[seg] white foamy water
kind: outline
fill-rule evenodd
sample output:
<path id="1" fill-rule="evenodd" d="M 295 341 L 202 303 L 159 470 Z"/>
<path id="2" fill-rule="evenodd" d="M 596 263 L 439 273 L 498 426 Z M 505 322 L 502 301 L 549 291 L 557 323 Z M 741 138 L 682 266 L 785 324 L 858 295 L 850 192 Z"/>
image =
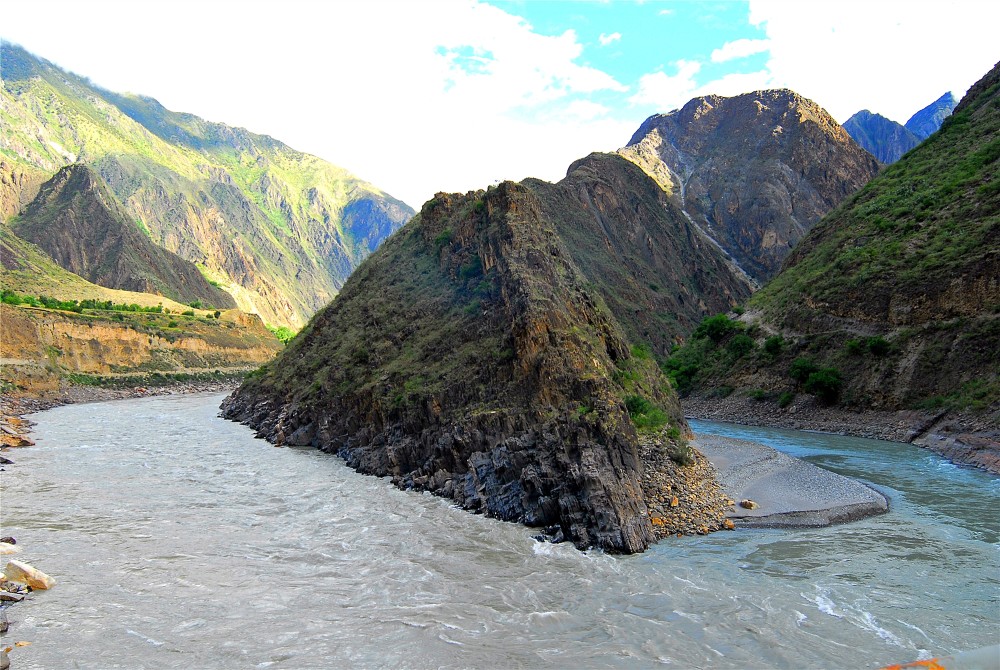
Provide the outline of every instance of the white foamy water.
<path id="1" fill-rule="evenodd" d="M 530 529 L 468 514 L 431 495 L 401 491 L 382 479 L 358 475 L 332 456 L 307 448 L 276 448 L 254 437 L 248 428 L 217 418 L 219 395 L 169 397 L 62 407 L 36 416 L 38 447 L 16 451 L 2 478 L 2 534 L 14 535 L 24 549 L 21 557 L 58 579 L 57 587 L 7 611 L 13 625 L 4 642 L 32 641 L 11 652 L 13 668 L 196 668 L 483 667 L 866 668 L 995 644 L 1000 633 L 999 480 L 969 469 L 941 466 L 942 460 L 914 447 L 867 440 L 699 423 L 695 429 L 761 441 L 875 485 L 892 499 L 890 514 L 829 529 L 740 531 L 666 541 L 640 556 L 618 557 L 536 542 Z"/>

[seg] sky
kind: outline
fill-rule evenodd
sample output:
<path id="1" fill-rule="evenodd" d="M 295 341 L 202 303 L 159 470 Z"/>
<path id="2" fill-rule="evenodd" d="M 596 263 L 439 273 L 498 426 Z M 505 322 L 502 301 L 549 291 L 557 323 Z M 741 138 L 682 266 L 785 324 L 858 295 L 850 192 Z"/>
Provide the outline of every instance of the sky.
<path id="1" fill-rule="evenodd" d="M 149 95 L 170 109 L 266 134 L 345 168 L 416 208 L 439 191 L 462 192 L 531 176 L 557 182 L 571 162 L 594 151 L 611 151 L 624 145 L 646 117 L 678 108 L 694 97 L 708 94 L 733 95 L 765 88 L 790 88 L 822 105 L 839 123 L 865 108 L 901 123 L 949 90 L 959 97 L 1000 59 L 1000 2 L 894 0 L 615 1 L 454 1 L 186 0 L 33 0 L 29 3 L 4 0 L 0 7 L 0 36 L 109 90 Z"/>

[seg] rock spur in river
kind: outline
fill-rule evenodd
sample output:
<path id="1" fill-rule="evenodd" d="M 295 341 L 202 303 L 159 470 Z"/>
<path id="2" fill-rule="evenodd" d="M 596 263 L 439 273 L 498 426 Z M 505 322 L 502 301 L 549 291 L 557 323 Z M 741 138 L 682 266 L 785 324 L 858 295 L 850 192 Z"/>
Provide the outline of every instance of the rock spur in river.
<path id="1" fill-rule="evenodd" d="M 675 395 L 647 350 L 630 345 L 623 327 L 574 261 L 567 242 L 545 214 L 537 192 L 509 181 L 487 191 L 437 195 L 420 214 L 358 268 L 333 304 L 322 310 L 278 358 L 249 379 L 223 404 L 224 416 L 254 426 L 259 435 L 277 443 L 314 446 L 339 455 L 360 472 L 390 477 L 400 487 L 425 490 L 454 499 L 463 508 L 545 529 L 583 548 L 596 547 L 615 552 L 636 553 L 667 533 L 710 531 L 724 527 L 717 490 L 708 504 L 701 500 L 714 485 L 711 467 L 672 468 L 669 453 L 688 432 Z M 642 447 L 636 424 L 642 424 L 653 447 Z"/>

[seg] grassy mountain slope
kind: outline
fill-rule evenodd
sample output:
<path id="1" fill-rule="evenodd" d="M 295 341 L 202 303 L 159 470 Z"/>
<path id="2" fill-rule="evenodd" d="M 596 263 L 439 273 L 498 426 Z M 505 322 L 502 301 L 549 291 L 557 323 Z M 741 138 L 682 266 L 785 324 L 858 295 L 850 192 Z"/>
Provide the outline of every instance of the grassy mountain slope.
<path id="1" fill-rule="evenodd" d="M 98 175 L 86 165 L 74 164 L 62 169 L 41 187 L 40 192 L 13 224 L 16 234 L 26 240 L 35 243 L 64 268 L 92 282 L 106 287 L 162 295 L 184 303 L 200 302 L 217 308 L 231 308 L 237 306 L 232 297 L 206 280 L 194 264 L 152 243 L 131 220 Z"/>
<path id="2" fill-rule="evenodd" d="M 825 214 L 878 173 L 878 162 L 860 148 L 823 108 L 789 90 L 765 90 L 733 97 L 709 96 L 693 99 L 681 109 L 647 118 L 620 153 L 651 175 L 705 235 L 716 242 L 739 266 L 760 283 L 774 275 L 791 248 Z"/>
<path id="3" fill-rule="evenodd" d="M 392 476 L 395 483 L 450 497 L 466 508 L 544 528 L 577 544 L 624 552 L 642 551 L 654 538 L 672 530 L 654 510 L 655 501 L 690 494 L 714 480 L 705 469 L 688 479 L 671 476 L 668 454 L 680 461 L 699 460 L 682 445 L 687 428 L 674 395 L 647 348 L 630 341 L 626 331 L 641 332 L 643 321 L 633 316 L 625 328 L 603 299 L 610 285 L 598 286 L 590 274 L 613 264 L 615 258 L 639 259 L 619 275 L 627 281 L 654 267 L 655 259 L 643 250 L 651 240 L 628 206 L 610 207 L 612 196 L 601 191 L 625 173 L 648 183 L 648 177 L 615 156 L 595 156 L 575 166 L 561 186 L 531 180 L 466 194 L 437 194 L 408 225 L 360 266 L 336 300 L 312 320 L 276 361 L 247 382 L 224 404 L 225 416 L 251 424 L 261 435 L 279 443 L 310 444 L 337 453 L 362 472 Z M 585 231 L 601 222 L 607 229 L 590 247 L 564 235 L 573 217 Z M 704 529 L 719 528 L 722 508 L 710 501 Z M 612 257 L 585 262 L 601 249 Z M 659 208 L 655 196 L 641 207 Z M 634 219 L 617 217 L 624 210 Z"/>
<path id="4" fill-rule="evenodd" d="M 83 161 L 97 170 L 134 219 L 141 222 L 153 242 L 196 264 L 234 296 L 241 308 L 261 314 L 268 322 L 297 327 L 338 292 L 352 268 L 413 213 L 407 206 L 338 167 L 292 149 L 271 138 L 167 110 L 150 98 L 111 93 L 5 42 L 0 45 L 3 82 L 0 109 L 0 157 L 10 178 L 0 178 L 0 204 L 8 215 L 29 190 L 67 164 Z"/>
<path id="5" fill-rule="evenodd" d="M 742 327 L 721 333 L 717 347 L 702 345 L 701 370 L 693 375 L 695 392 L 703 394 L 722 386 L 765 396 L 811 392 L 824 402 L 859 408 L 985 411 L 979 420 L 996 431 L 1000 419 L 1000 161 L 1000 65 L 975 85 L 939 130 L 819 223 L 791 254 L 781 273 L 750 299 L 744 321 L 753 325 L 749 337 L 756 336 L 758 348 L 773 337 L 770 347 L 752 349 L 734 360 L 725 360 L 711 352 L 725 349 Z M 675 369 L 684 361 L 697 364 L 698 354 L 690 348 L 678 354 Z"/>

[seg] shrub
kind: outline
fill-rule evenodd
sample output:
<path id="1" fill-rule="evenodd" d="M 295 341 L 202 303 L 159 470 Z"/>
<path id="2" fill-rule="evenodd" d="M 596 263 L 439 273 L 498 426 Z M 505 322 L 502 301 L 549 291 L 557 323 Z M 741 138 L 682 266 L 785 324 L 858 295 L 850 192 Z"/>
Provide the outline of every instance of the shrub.
<path id="1" fill-rule="evenodd" d="M 795 395 L 793 392 L 787 391 L 781 394 L 778 399 L 778 407 L 784 408 L 791 404 L 794 399 Z"/>
<path id="2" fill-rule="evenodd" d="M 193 310 L 187 310 L 183 312 L 182 311 L 182 316 L 191 316 L 191 317 L 195 316 L 195 314 Z"/>
<path id="3" fill-rule="evenodd" d="M 798 358 L 794 360 L 789 369 L 789 375 L 795 380 L 803 383 L 807 381 L 810 375 L 819 370 L 819 367 L 812 360 L 805 358 Z"/>
<path id="4" fill-rule="evenodd" d="M 630 395 L 625 397 L 625 402 L 626 408 L 631 418 L 637 429 L 644 430 L 653 430 L 659 428 L 668 423 L 668 418 L 665 412 L 661 409 L 653 405 L 643 397 L 636 395 Z"/>
<path id="5" fill-rule="evenodd" d="M 823 403 L 830 404 L 835 403 L 839 396 L 842 384 L 840 372 L 834 368 L 825 368 L 809 374 L 804 387 L 805 391 L 818 397 Z"/>
<path id="6" fill-rule="evenodd" d="M 753 339 L 745 334 L 741 333 L 732 337 L 727 345 L 727 349 L 738 358 L 745 356 L 754 350 L 756 345 Z"/>
<path id="7" fill-rule="evenodd" d="M 738 322 L 730 319 L 724 314 L 719 314 L 714 316 L 705 318 L 694 331 L 692 338 L 699 339 L 707 337 L 717 343 L 731 333 L 742 330 L 742 325 Z"/>
<path id="8" fill-rule="evenodd" d="M 202 302 L 199 300 L 195 300 L 187 304 L 189 305 L 189 306 L 195 309 L 200 309 L 202 306 Z"/>
<path id="9" fill-rule="evenodd" d="M 694 453 L 691 447 L 683 440 L 677 440 L 672 445 L 667 448 L 669 457 L 677 464 L 683 466 L 687 466 L 692 465 L 695 461 Z"/>
<path id="10" fill-rule="evenodd" d="M 780 355 L 784 344 L 783 336 L 779 334 L 767 338 L 764 342 L 763 347 L 764 351 L 769 355 L 773 357 Z"/>
<path id="11" fill-rule="evenodd" d="M 652 358 L 652 351 L 649 345 L 644 343 L 631 346 L 630 350 L 632 357 L 641 360 L 648 360 Z"/>
<path id="12" fill-rule="evenodd" d="M 749 397 L 755 400 L 760 401 L 766 400 L 769 395 L 767 391 L 763 389 L 752 389 L 748 394 Z"/>
<path id="13" fill-rule="evenodd" d="M 178 327 L 178 323 L 176 321 L 172 320 L 168 322 L 167 327 L 170 328 L 174 328 Z"/>
<path id="14" fill-rule="evenodd" d="M 848 354 L 857 356 L 862 354 L 864 350 L 864 346 L 861 340 L 854 338 L 846 340 L 845 344 L 845 348 Z"/>
<path id="15" fill-rule="evenodd" d="M 891 345 L 887 340 L 880 336 L 872 336 L 865 339 L 865 346 L 871 354 L 881 357 L 887 355 L 891 349 Z"/>

